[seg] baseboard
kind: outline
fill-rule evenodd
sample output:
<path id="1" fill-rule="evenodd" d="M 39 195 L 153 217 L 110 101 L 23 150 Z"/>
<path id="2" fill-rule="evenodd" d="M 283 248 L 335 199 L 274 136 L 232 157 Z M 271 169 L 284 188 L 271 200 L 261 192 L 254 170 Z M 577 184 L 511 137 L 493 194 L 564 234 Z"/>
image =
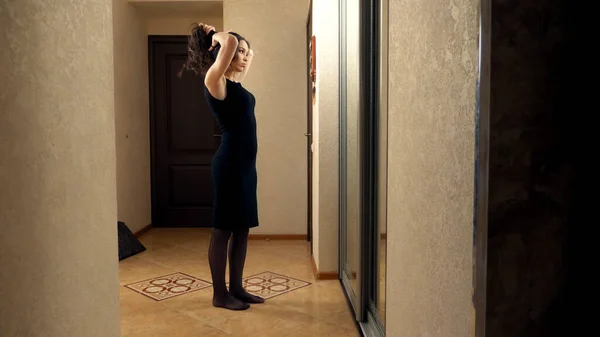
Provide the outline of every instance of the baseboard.
<path id="1" fill-rule="evenodd" d="M 137 238 L 141 237 L 143 235 L 149 231 L 153 228 L 152 224 L 149 224 L 133 234 Z"/>
<path id="2" fill-rule="evenodd" d="M 274 240 L 287 241 L 300 240 L 307 241 L 307 234 L 249 234 L 249 240 L 269 240 L 276 241 Z M 152 229 L 154 225 L 150 224 L 143 228 L 133 234 L 138 238 L 140 237 Z"/>
<path id="3" fill-rule="evenodd" d="M 307 239 L 307 235 L 305 234 L 249 234 L 249 240 L 269 240 L 276 241 L 274 240 L 287 241 L 299 240 L 306 241 Z"/>
<path id="4" fill-rule="evenodd" d="M 320 280 L 336 280 L 339 278 L 337 272 L 319 272 L 317 268 L 316 263 L 314 259 L 314 255 L 311 255 L 311 260 L 312 268 L 315 279 Z"/>

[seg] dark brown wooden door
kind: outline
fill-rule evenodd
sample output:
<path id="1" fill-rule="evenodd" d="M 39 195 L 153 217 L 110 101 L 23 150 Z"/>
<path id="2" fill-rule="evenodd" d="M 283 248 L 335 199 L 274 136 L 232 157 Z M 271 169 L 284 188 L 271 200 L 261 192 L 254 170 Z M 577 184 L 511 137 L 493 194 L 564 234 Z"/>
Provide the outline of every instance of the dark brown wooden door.
<path id="1" fill-rule="evenodd" d="M 183 36 L 149 36 L 149 62 L 152 171 L 152 217 L 153 225 L 159 227 L 207 227 L 211 226 L 213 195 L 211 176 L 211 161 L 220 141 L 215 120 L 205 100 L 203 89 L 203 77 L 186 71 L 180 79 L 178 74 L 187 56 L 187 38 Z"/>

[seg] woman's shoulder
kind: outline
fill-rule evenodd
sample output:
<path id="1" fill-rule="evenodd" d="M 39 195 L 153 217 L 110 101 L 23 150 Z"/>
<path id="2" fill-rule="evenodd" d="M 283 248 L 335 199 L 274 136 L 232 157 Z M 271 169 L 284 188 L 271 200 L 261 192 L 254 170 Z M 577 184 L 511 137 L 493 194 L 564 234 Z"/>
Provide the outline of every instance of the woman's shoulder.
<path id="1" fill-rule="evenodd" d="M 216 98 L 206 84 L 207 83 L 203 83 L 203 88 L 206 98 L 215 101 L 222 102 L 226 100 L 228 95 L 227 94 L 230 90 L 231 84 L 232 82 L 225 78 L 224 83 L 225 87 L 223 88 L 225 91 L 225 97 L 222 99 Z M 222 88 L 218 88 L 215 90 L 219 90 Z M 213 88 L 214 92 L 215 88 Z"/>

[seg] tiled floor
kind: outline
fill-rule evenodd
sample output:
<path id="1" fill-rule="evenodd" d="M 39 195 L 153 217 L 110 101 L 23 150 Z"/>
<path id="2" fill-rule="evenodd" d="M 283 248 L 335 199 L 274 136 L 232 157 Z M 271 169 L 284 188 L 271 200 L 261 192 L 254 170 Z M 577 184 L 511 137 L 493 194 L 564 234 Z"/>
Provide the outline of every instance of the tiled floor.
<path id="1" fill-rule="evenodd" d="M 292 337 L 359 336 L 350 313 L 347 303 L 338 281 L 316 281 L 312 274 L 309 245 L 302 241 L 250 241 L 244 277 L 248 291 L 268 298 L 267 303 L 253 306 L 248 311 L 238 312 L 214 308 L 211 304 L 212 292 L 210 272 L 208 265 L 207 252 L 210 231 L 203 229 L 154 229 L 140 239 L 148 250 L 120 262 L 121 304 L 122 337 L 190 337 L 237 336 Z"/>

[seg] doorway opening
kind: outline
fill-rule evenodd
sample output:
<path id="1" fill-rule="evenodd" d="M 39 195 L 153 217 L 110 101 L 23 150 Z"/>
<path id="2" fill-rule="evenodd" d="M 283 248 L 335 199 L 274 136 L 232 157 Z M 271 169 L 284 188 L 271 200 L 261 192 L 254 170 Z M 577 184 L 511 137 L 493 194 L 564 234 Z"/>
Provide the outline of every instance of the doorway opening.
<path id="1" fill-rule="evenodd" d="M 241 2 L 233 9 L 241 12 L 230 20 L 233 26 L 227 26 L 222 1 L 182 1 L 128 0 L 128 22 L 138 19 L 136 40 L 142 37 L 147 61 L 145 77 L 148 104 L 144 117 L 147 124 L 149 147 L 149 176 L 152 229 L 139 238 L 148 250 L 120 262 L 121 302 L 127 309 L 122 312 L 123 337 L 131 333 L 162 334 L 185 334 L 188 328 L 209 335 L 254 335 L 267 329 L 279 335 L 291 335 L 313 328 L 309 320 L 316 319 L 320 321 L 314 328 L 320 331 L 340 331 L 349 336 L 358 335 L 353 321 L 344 319 L 351 315 L 338 280 L 318 280 L 312 268 L 312 135 L 314 87 L 311 79 L 314 51 L 312 43 L 312 4 L 285 0 L 272 3 L 270 19 L 277 21 L 277 29 L 289 24 L 296 37 L 284 39 L 272 34 L 271 27 L 257 29 L 248 15 L 263 15 L 264 10 L 256 11 Z M 260 308 L 276 309 L 268 323 L 243 327 L 244 315 L 236 316 L 212 307 L 211 275 L 207 256 L 212 218 L 212 200 L 211 161 L 222 140 L 217 124 L 205 101 L 203 77 L 190 72 L 178 75 L 187 57 L 188 36 L 192 24 L 199 22 L 215 26 L 218 31 L 232 30 L 248 38 L 255 53 L 252 69 L 241 84 L 257 98 L 256 113 L 259 135 L 259 217 L 262 231 L 251 233 L 243 276 L 247 291 L 267 299 L 267 305 L 249 309 L 260 315 Z M 142 325 L 142 313 L 169 316 L 177 327 L 167 322 L 164 327 Z M 295 13 L 283 7 L 303 8 Z M 228 316 L 228 325 L 218 319 Z M 135 122 L 143 123 L 141 112 Z M 144 306 L 135 307 L 146 299 Z M 307 52 L 297 53 L 303 47 Z"/>

